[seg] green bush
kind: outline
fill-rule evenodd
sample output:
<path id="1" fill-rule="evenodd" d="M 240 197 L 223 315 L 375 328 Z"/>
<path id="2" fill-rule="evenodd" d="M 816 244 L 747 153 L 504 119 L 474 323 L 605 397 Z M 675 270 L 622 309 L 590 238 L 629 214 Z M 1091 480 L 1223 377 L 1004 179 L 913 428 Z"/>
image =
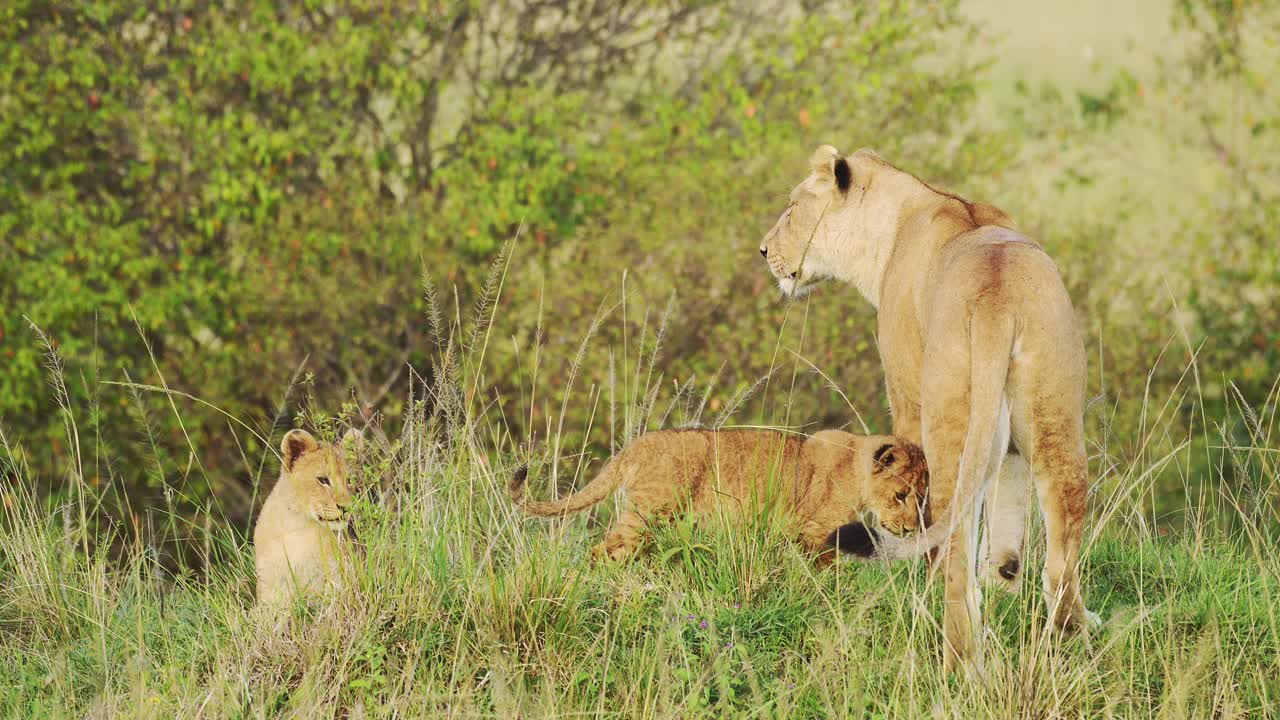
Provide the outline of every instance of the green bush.
<path id="1" fill-rule="evenodd" d="M 200 3 L 12 3 L 0 10 L 0 307 L 0 426 L 48 493 L 97 486 L 98 506 L 123 519 L 151 507 L 193 518 L 210 507 L 245 528 L 280 427 L 295 422 L 305 405 L 314 416 L 378 413 L 392 427 L 403 420 L 412 377 L 456 373 L 446 361 L 464 356 L 475 372 L 460 391 L 502 410 L 510 438 L 603 454 L 643 427 L 692 421 L 888 428 L 870 306 L 846 287 L 789 305 L 774 291 L 755 251 L 816 144 L 869 145 L 930 181 L 1001 205 L 1059 261 L 1089 336 L 1091 375 L 1098 475 L 1139 464 L 1152 447 L 1146 398 L 1186 391 L 1185 357 L 1200 347 L 1196 392 L 1218 410 L 1196 419 L 1188 401 L 1172 402 L 1185 427 L 1218 423 L 1229 401 L 1266 418 L 1276 362 L 1276 276 L 1275 89 L 1264 81 L 1277 14 L 1265 4 L 1183 3 L 1180 12 L 1193 40 L 1189 57 L 1164 65 L 1157 85 L 1120 67 L 1101 94 L 1028 93 L 992 123 L 975 106 L 985 63 L 979 31 L 949 2 L 726 2 L 616 4 L 570 2 L 318 3 L 304 1 L 223 6 Z M 1102 157 L 1161 112 L 1203 117 L 1178 147 L 1214 154 L 1230 182 L 1155 244 L 1133 241 L 1159 219 L 1123 176 L 1109 178 Z M 48 354 L 27 319 L 53 339 L 65 370 L 68 409 L 91 446 L 71 453 L 57 396 L 42 386 Z M 1224 450 L 1196 447 L 1196 472 L 1222 464 Z M 119 382 L 168 387 L 207 401 L 122 387 Z M 1065 208 L 1081 187 L 1100 197 L 1082 211 Z M 1242 98 L 1240 116 L 1219 113 L 1221 92 Z M 1155 296 L 1177 305 L 1176 313 L 1147 310 Z M 1175 510 L 1177 476 L 1160 486 Z M 1257 426 L 1229 429 L 1244 443 Z"/>
<path id="2" fill-rule="evenodd" d="M 234 10 L 202 3 L 10 4 L 3 19 L 0 223 L 8 240 L 0 249 L 0 344 L 9 368 L 0 379 L 0 417 L 51 489 L 70 472 L 153 505 L 167 486 L 185 503 L 207 503 L 213 488 L 223 511 L 240 518 L 252 502 L 266 448 L 206 406 L 102 382 L 159 384 L 194 395 L 270 435 L 300 407 L 290 379 L 309 376 L 316 403 L 332 409 L 349 399 L 396 419 L 408 381 L 405 363 L 433 373 L 421 276 L 433 278 L 452 318 L 474 303 L 494 253 L 517 232 L 516 259 L 501 300 L 506 333 L 528 340 L 537 326 L 560 348 L 577 343 L 597 306 L 619 296 L 621 269 L 633 266 L 646 311 L 696 283 L 710 302 L 683 291 L 663 356 L 668 377 L 709 377 L 728 358 L 720 379 L 729 388 L 754 381 L 773 360 L 772 338 L 783 310 L 764 291 L 747 298 L 729 293 L 765 281 L 752 259 L 756 239 L 780 204 L 779 161 L 800 171 L 809 147 L 828 138 L 878 145 L 947 178 L 974 166 L 971 156 L 936 157 L 926 139 L 950 133 L 948 120 L 972 99 L 969 58 L 924 69 L 947 33 L 967 31 L 952 3 L 814 4 L 801 13 L 786 3 L 650 4 L 639 14 L 571 3 L 570 22 L 550 23 L 555 4 L 509 3 L 254 3 Z M 62 425 L 51 394 L 40 390 L 45 356 L 25 317 L 53 338 L 66 368 L 71 405 L 99 442 L 96 463 L 65 463 Z M 866 309 L 829 330 L 827 321 L 859 306 L 849 298 L 810 325 L 859 340 L 830 365 L 872 397 L 879 381 L 866 337 Z M 515 354 L 496 344 L 486 369 L 499 394 L 517 391 Z M 845 413 L 816 398 L 795 415 L 834 421 Z M 595 380 L 607 371 L 603 350 L 592 350 L 584 374 Z M 573 353 L 545 354 L 551 377 L 564 374 Z M 573 403 L 566 425 L 585 429 L 590 409 Z M 601 349 L 620 336 L 622 324 L 609 324 Z"/>

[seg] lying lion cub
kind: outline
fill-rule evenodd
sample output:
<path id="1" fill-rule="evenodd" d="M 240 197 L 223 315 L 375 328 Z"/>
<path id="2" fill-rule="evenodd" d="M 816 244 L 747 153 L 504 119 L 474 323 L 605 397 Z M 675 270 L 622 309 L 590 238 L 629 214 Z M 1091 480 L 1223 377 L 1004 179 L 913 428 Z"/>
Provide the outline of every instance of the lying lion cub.
<path id="1" fill-rule="evenodd" d="M 648 520 L 683 510 L 702 515 L 724 506 L 737 511 L 778 506 L 791 515 L 797 538 L 824 565 L 834 558 L 840 528 L 870 512 L 881 527 L 893 534 L 906 534 L 919 528 L 928 476 L 924 455 L 918 446 L 891 436 L 861 436 L 830 429 L 807 438 L 766 430 L 670 430 L 644 434 L 608 461 L 597 477 L 576 494 L 551 503 L 524 498 L 525 467 L 518 468 L 509 487 L 512 500 L 526 512 L 540 516 L 558 516 L 580 511 L 603 500 L 621 485 L 629 505 L 592 553 L 614 560 L 625 559 L 637 549 Z"/>
<path id="2" fill-rule="evenodd" d="M 291 601 L 297 591 L 317 591 L 339 584 L 350 549 L 346 537 L 352 496 L 346 481 L 347 469 L 340 447 L 319 442 L 305 430 L 295 429 L 285 435 L 281 445 L 282 469 L 278 481 L 266 500 L 255 526 L 254 539 L 258 603 L 265 605 L 283 605 Z M 359 439 L 359 432 L 352 430 L 343 439 Z"/>

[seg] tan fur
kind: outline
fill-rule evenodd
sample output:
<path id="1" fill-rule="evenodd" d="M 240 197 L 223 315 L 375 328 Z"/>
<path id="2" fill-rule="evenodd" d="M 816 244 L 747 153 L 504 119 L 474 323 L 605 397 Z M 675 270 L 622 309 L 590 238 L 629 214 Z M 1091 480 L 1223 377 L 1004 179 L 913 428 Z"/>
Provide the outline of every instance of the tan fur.
<path id="1" fill-rule="evenodd" d="M 1028 486 L 1033 477 L 1049 536 L 1044 586 L 1051 619 L 1058 627 L 1077 628 L 1095 620 L 1082 603 L 1078 570 L 1087 487 L 1083 424 L 1085 355 L 1071 303 L 1055 265 L 1037 243 L 1017 232 L 1003 211 L 938 190 L 864 149 L 843 159 L 832 146 L 820 146 L 811 159 L 812 173 L 792 191 L 789 206 L 762 242 L 761 251 L 784 292 L 799 296 L 824 279 L 853 283 L 878 310 L 878 340 L 896 434 L 922 444 L 931 469 L 930 512 L 936 523 L 910 540 L 886 539 L 875 551 L 877 558 L 917 555 L 944 542 L 946 594 L 944 626 L 947 668 L 968 657 L 980 662 L 980 594 L 975 580 L 977 501 L 985 492 L 988 523 L 984 568 L 998 583 L 1017 584 Z"/>
<path id="2" fill-rule="evenodd" d="M 293 430 L 285 435 L 281 445 L 282 469 L 277 483 L 265 501 L 255 527 L 254 536 L 257 595 L 260 604 L 274 606 L 288 604 L 297 592 L 320 592 L 340 584 L 351 552 L 346 534 L 352 497 L 347 480 L 348 470 L 340 448 L 319 442 L 305 430 Z"/>
<path id="3" fill-rule="evenodd" d="M 621 485 L 628 506 L 595 549 L 595 555 L 621 561 L 638 548 L 648 521 L 680 511 L 703 515 L 720 508 L 736 512 L 776 508 L 788 514 L 800 543 L 817 554 L 820 565 L 830 561 L 835 553 L 826 542 L 835 530 L 869 512 L 881 527 L 898 535 L 917 529 L 928 475 L 920 447 L 889 436 L 859 436 L 835 430 L 822 431 L 808 438 L 765 430 L 670 430 L 645 433 L 609 460 L 595 479 L 577 493 L 555 502 L 539 502 L 524 498 L 524 469 L 518 471 L 511 485 L 512 500 L 527 513 L 542 516 L 558 516 L 579 511 L 606 499 Z"/>

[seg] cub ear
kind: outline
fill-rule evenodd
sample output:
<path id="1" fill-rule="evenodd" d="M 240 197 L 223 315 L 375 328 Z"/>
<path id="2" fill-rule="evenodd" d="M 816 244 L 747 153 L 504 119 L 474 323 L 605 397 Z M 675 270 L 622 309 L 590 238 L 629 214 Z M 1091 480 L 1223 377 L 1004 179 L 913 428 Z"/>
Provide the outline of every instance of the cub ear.
<path id="1" fill-rule="evenodd" d="M 875 450 L 873 457 L 873 462 L 877 469 L 886 469 L 897 463 L 897 452 L 896 447 L 892 444 L 884 444 Z"/>
<path id="2" fill-rule="evenodd" d="M 350 457 L 352 453 L 358 453 L 363 444 L 365 439 L 363 429 L 350 428 L 343 434 L 338 443 L 338 451 L 345 457 Z"/>
<path id="3" fill-rule="evenodd" d="M 281 456 L 286 471 L 292 470 L 298 458 L 304 454 L 318 449 L 319 445 L 315 438 L 305 430 L 295 429 L 286 433 L 281 444 Z"/>
<path id="4" fill-rule="evenodd" d="M 818 147 L 810 158 L 810 164 L 812 171 L 816 174 L 829 176 L 833 174 L 836 162 L 839 157 L 839 151 L 833 146 L 824 144 Z"/>

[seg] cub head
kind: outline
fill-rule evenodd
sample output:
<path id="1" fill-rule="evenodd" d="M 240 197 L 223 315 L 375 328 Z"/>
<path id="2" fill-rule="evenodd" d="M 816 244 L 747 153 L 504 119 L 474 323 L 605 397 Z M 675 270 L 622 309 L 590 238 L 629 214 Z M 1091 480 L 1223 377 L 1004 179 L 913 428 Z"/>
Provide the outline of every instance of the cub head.
<path id="1" fill-rule="evenodd" d="M 874 516 L 875 523 L 890 533 L 901 536 L 910 534 L 920 529 L 925 512 L 929 474 L 923 451 L 919 446 L 905 440 L 896 440 L 891 443 L 882 443 L 874 451 L 871 463 L 871 473 L 867 489 L 866 510 Z"/>
<path id="2" fill-rule="evenodd" d="M 311 518 L 333 530 L 341 530 L 347 527 L 348 514 L 353 498 L 348 483 L 348 470 L 341 447 L 319 442 L 305 430 L 295 429 L 288 432 L 282 440 L 281 453 L 283 464 L 282 482 L 286 482 L 298 502 L 299 509 Z M 344 441 L 358 440 L 359 432 L 352 430 L 344 437 Z"/>
<path id="3" fill-rule="evenodd" d="M 885 241 L 892 233 L 884 233 L 879 220 L 887 215 L 867 201 L 866 192 L 871 186 L 871 175 L 887 165 L 871 150 L 860 150 L 845 158 L 831 145 L 821 145 L 810 158 L 810 175 L 791 191 L 788 205 L 760 245 L 760 252 L 783 292 L 791 296 L 803 296 L 822 280 L 835 279 L 855 283 L 865 294 L 872 290 L 867 284 L 873 276 L 878 283 L 877 242 Z"/>

